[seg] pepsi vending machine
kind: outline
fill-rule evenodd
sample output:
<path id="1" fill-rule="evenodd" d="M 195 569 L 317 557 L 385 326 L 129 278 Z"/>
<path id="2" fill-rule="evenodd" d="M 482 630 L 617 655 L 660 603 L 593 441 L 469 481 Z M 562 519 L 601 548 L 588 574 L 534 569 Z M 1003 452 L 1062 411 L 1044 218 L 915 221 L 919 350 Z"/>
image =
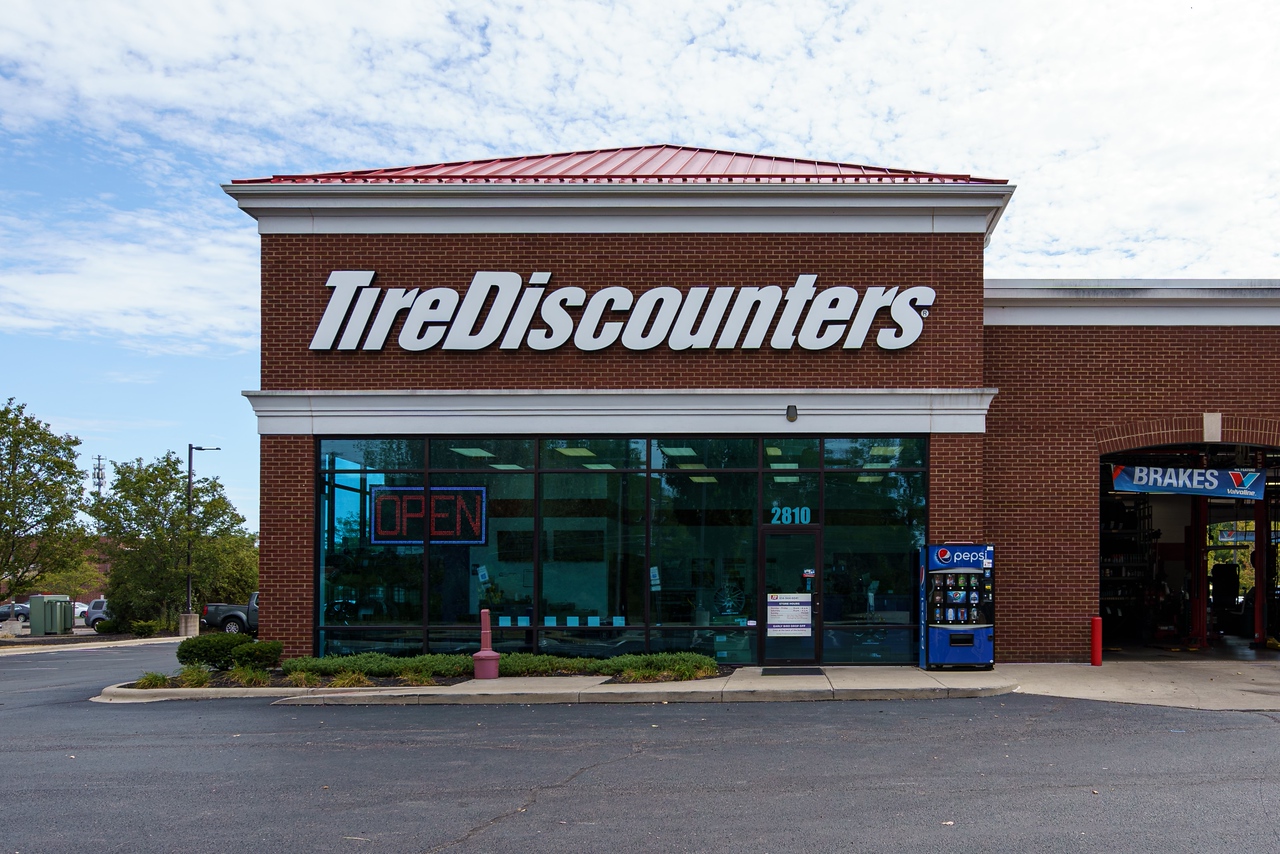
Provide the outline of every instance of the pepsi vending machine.
<path id="1" fill-rule="evenodd" d="M 926 669 L 950 666 L 993 668 L 993 547 L 989 545 L 963 544 L 927 545 L 921 568 L 920 599 L 920 668 Z"/>

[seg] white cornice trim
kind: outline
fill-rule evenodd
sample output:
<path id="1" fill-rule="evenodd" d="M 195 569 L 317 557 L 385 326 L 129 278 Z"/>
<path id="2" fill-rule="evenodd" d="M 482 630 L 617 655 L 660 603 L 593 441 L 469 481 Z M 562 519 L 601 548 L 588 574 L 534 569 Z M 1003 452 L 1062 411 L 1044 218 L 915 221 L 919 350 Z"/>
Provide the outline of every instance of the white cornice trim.
<path id="1" fill-rule="evenodd" d="M 995 326 L 1280 326 L 1280 279 L 1213 280 L 1209 279 L 1112 279 L 1090 280 L 1047 279 L 986 279 L 984 301 L 984 324 Z"/>
<path id="2" fill-rule="evenodd" d="M 428 234 L 538 233 L 982 233 L 988 239 L 1015 189 L 1013 185 L 722 184 L 456 185 L 388 184 L 353 185 L 227 184 L 222 187 L 259 225 L 260 234 L 323 234 L 417 233 Z"/>
<path id="3" fill-rule="evenodd" d="M 686 390 L 476 391 L 244 391 L 258 417 L 258 432 L 263 435 L 528 434 L 756 434 L 783 435 L 841 434 L 984 433 L 986 413 L 996 389 L 737 390 L 691 389 Z M 794 422 L 786 421 L 787 406 L 796 405 L 800 417 Z"/>

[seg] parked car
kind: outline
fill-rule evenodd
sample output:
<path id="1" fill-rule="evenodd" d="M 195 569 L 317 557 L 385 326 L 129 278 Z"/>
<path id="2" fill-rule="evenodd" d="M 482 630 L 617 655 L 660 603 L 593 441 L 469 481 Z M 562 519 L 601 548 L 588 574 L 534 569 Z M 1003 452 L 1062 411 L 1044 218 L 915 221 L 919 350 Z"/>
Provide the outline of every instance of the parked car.
<path id="1" fill-rule="evenodd" d="M 0 622 L 8 621 L 13 618 L 13 614 L 16 610 L 16 619 L 21 622 L 29 622 L 30 609 L 28 605 L 21 603 L 7 603 L 0 606 Z"/>
<path id="2" fill-rule="evenodd" d="M 89 608 L 86 604 L 79 602 L 73 602 L 74 618 L 81 618 Z"/>
<path id="3" fill-rule="evenodd" d="M 250 595 L 248 605 L 232 605 L 224 603 L 212 603 L 203 605 L 200 622 L 201 626 L 216 629 L 228 633 L 248 632 L 256 636 L 258 628 L 258 591 Z"/>
<path id="4" fill-rule="evenodd" d="M 111 615 L 108 609 L 108 601 L 105 599 L 95 599 L 90 602 L 83 616 L 84 625 L 91 628 L 96 628 L 98 623 L 111 618 Z"/>

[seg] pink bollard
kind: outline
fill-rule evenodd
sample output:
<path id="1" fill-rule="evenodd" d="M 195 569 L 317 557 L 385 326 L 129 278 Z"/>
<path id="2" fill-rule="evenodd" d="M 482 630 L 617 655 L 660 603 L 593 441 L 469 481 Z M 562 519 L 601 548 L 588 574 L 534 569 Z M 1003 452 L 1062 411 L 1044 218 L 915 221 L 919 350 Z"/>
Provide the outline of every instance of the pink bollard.
<path id="1" fill-rule="evenodd" d="M 489 609 L 482 609 L 480 613 L 481 625 L 481 650 L 473 654 L 474 670 L 475 679 L 499 679 L 499 661 L 500 655 L 492 650 L 492 635 Z"/>
<path id="2" fill-rule="evenodd" d="M 1102 662 L 1102 617 L 1091 617 L 1091 666 L 1101 666 Z"/>

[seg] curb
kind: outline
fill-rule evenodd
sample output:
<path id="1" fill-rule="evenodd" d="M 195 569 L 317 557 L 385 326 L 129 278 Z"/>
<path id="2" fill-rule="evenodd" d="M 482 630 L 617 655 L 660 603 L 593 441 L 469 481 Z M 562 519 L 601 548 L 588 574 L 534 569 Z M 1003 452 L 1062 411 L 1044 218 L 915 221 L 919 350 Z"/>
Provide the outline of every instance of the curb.
<path id="1" fill-rule="evenodd" d="M 0 646 L 0 657 L 4 656 L 43 653 L 58 651 L 78 651 L 172 643 L 176 644 L 186 639 L 179 637 L 159 637 L 161 638 L 134 639 L 111 641 L 93 641 L 38 644 L 37 643 L 9 646 Z"/>
<path id="2" fill-rule="evenodd" d="M 613 684 L 567 685 L 563 689 L 503 688 L 498 685 L 475 686 L 475 680 L 453 686 L 413 688 L 374 688 L 358 689 L 326 688 L 297 689 L 291 688 L 200 688 L 136 689 L 123 687 L 125 683 L 109 686 L 90 701 L 102 703 L 147 703 L 171 700 L 204 700 L 226 698 L 276 698 L 272 705 L 357 705 L 614 704 L 855 701 L 864 700 L 931 700 L 987 697 L 1013 693 L 1019 686 L 1014 682 L 968 687 L 861 688 L 789 688 L 775 689 L 728 686 L 729 677 L 720 677 L 701 687 L 683 683 L 649 683 L 652 687 Z"/>

